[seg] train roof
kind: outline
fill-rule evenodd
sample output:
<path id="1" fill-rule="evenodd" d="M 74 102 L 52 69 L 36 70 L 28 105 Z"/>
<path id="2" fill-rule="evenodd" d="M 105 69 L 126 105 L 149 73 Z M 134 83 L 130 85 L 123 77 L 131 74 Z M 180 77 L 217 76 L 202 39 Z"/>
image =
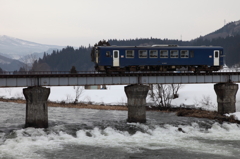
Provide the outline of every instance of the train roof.
<path id="1" fill-rule="evenodd" d="M 160 45 L 144 46 L 119 46 L 113 45 L 111 46 L 98 46 L 96 47 L 103 48 L 114 48 L 112 49 L 121 48 L 119 49 L 124 48 L 144 48 L 148 49 L 153 48 L 151 49 L 158 48 L 182 48 L 189 49 L 193 48 L 191 49 L 202 48 L 216 48 L 220 49 L 218 48 L 224 48 L 220 46 L 186 46 L 170 45 Z"/>

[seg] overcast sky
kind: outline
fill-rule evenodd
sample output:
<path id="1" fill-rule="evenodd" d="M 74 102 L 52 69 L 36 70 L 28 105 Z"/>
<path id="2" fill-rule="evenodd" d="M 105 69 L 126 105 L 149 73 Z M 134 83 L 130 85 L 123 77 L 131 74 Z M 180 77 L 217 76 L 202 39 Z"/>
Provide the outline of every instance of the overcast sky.
<path id="1" fill-rule="evenodd" d="M 227 23 L 240 20 L 240 0 L 0 0 L 0 35 L 5 35 L 44 44 L 79 46 L 91 44 L 92 45 L 102 39 L 122 39 L 149 38 L 151 37 L 165 39 L 163 38 L 175 39 L 190 40 L 209 33 L 218 29 L 224 25 L 224 19 Z"/>

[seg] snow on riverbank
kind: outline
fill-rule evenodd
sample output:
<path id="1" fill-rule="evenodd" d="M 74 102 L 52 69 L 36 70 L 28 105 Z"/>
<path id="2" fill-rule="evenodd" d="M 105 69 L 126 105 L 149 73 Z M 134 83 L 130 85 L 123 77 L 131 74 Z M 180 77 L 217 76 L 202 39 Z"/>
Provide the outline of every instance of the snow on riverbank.
<path id="1" fill-rule="evenodd" d="M 238 112 L 226 114 L 225 115 L 229 117 L 229 116 L 233 115 L 235 120 L 239 120 L 240 122 L 240 112 L 238 110 Z"/>
<path id="2" fill-rule="evenodd" d="M 216 95 L 214 89 L 214 84 L 187 84 L 182 87 L 178 92 L 179 98 L 172 100 L 172 105 L 178 106 L 183 105 L 189 106 L 190 105 L 194 105 L 197 107 L 201 107 L 205 109 L 217 110 L 217 100 Z M 83 90 L 83 91 L 78 101 L 101 103 L 114 105 L 117 104 L 126 104 L 127 100 L 124 90 L 124 86 L 107 86 L 107 90 Z M 75 91 L 73 87 L 50 87 L 51 92 L 48 100 L 61 102 L 62 101 L 70 102 L 74 101 L 76 95 Z M 7 98 L 16 98 L 20 97 L 24 99 L 22 92 L 22 88 L 0 88 L 0 96 Z M 240 93 L 237 93 L 236 102 L 237 111 L 240 111 Z M 201 103 L 208 98 L 210 104 L 208 106 Z M 151 102 L 148 98 L 146 102 Z M 240 120 L 240 114 L 238 118 Z"/>

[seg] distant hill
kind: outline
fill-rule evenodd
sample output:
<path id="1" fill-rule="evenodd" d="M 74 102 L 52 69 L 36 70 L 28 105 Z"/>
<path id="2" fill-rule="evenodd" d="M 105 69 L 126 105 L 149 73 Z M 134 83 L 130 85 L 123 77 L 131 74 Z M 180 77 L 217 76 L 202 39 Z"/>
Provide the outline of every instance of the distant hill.
<path id="1" fill-rule="evenodd" d="M 217 38 L 225 38 L 231 36 L 229 37 L 233 36 L 240 35 L 240 19 L 239 21 L 231 22 L 227 24 L 221 28 L 213 32 L 202 37 L 200 38 L 210 40 Z"/>
<path id="2" fill-rule="evenodd" d="M 51 52 L 53 49 L 56 50 L 64 48 L 64 46 L 50 45 L 41 44 L 28 41 L 16 38 L 11 37 L 4 35 L 0 35 L 0 54 L 6 57 L 14 59 L 19 59 L 23 57 L 24 56 L 35 53 L 40 53 L 47 52 L 50 48 Z"/>
<path id="3" fill-rule="evenodd" d="M 24 63 L 20 62 L 20 61 L 8 58 L 1 55 L 0 56 L 0 68 L 5 71 L 10 71 L 19 70 L 20 67 L 24 66 Z"/>
<path id="4" fill-rule="evenodd" d="M 73 65 L 77 71 L 85 71 L 94 70 L 94 65 L 90 58 L 91 47 L 81 47 L 76 49 L 70 46 L 64 48 L 60 46 L 39 44 L 5 36 L 0 36 L 0 54 L 15 58 L 24 57 L 20 60 L 23 60 L 25 55 L 31 54 L 35 52 L 43 52 L 40 54 L 36 54 L 37 58 L 40 58 L 34 64 L 34 69 L 38 71 L 42 70 L 63 71 L 69 71 Z M 190 46 L 194 45 L 199 46 L 203 45 L 210 46 L 210 45 L 217 46 L 222 46 L 224 49 L 226 57 L 225 63 L 229 66 L 232 66 L 236 64 L 240 64 L 240 21 L 235 21 L 237 22 L 232 22 L 217 30 L 211 33 L 191 41 L 184 41 L 171 39 L 149 38 L 125 39 L 122 40 L 110 39 L 108 41 L 111 45 L 126 46 L 141 46 L 157 44 L 175 44 L 183 46 Z M 17 61 L 14 61 L 3 59 L 2 60 L 0 56 L 0 65 L 1 69 L 10 70 L 6 65 L 10 65 L 12 70 L 15 66 L 19 67 L 23 64 L 18 64 Z M 15 62 L 14 67 L 12 66 Z"/>
<path id="5" fill-rule="evenodd" d="M 47 70 L 56 71 L 70 71 L 73 65 L 74 67 L 75 65 L 76 71 L 90 71 L 94 70 L 94 64 L 95 63 L 91 62 L 91 47 L 79 47 L 78 49 L 74 49 L 73 47 L 68 46 L 59 51 L 54 51 L 50 54 L 46 54 L 46 52 L 43 56 L 43 58 L 41 58 L 36 62 L 33 65 L 33 71 L 49 71 Z"/>

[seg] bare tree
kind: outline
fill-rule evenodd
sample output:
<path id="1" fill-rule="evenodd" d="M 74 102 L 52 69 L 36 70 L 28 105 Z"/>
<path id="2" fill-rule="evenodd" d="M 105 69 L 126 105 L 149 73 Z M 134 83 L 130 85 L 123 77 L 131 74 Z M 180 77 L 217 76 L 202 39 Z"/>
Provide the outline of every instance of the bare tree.
<path id="1" fill-rule="evenodd" d="M 151 101 L 152 100 L 157 106 L 162 107 L 170 107 L 171 105 L 171 103 L 174 98 L 174 94 L 177 94 L 179 89 L 181 88 L 181 84 L 176 85 L 172 84 L 152 84 L 151 86 L 150 84 L 150 89 L 148 94 Z"/>
<path id="2" fill-rule="evenodd" d="M 70 94 L 66 94 L 66 101 L 65 99 L 66 103 L 71 103 L 72 101 L 72 96 Z"/>
<path id="3" fill-rule="evenodd" d="M 39 63 L 37 59 L 37 56 L 33 54 L 30 54 L 28 55 L 23 58 L 22 59 L 23 64 L 24 62 L 23 67 L 22 65 L 19 71 L 34 71 L 32 72 L 37 71 L 50 71 L 51 69 L 48 64 L 44 63 Z"/>
<path id="4" fill-rule="evenodd" d="M 240 67 L 240 63 L 238 63 L 234 65 L 234 69 L 237 73 L 238 72 Z"/>
<path id="5" fill-rule="evenodd" d="M 171 102 L 172 98 L 171 100 L 170 95 L 172 94 L 172 90 L 170 90 L 170 85 L 156 84 L 152 85 L 150 85 L 149 96 L 152 101 L 158 106 L 164 107 L 168 107 Z"/>
<path id="6" fill-rule="evenodd" d="M 75 93 L 75 97 L 74 104 L 77 104 L 78 100 L 83 93 L 84 89 L 82 86 L 74 86 Z"/>
<path id="7" fill-rule="evenodd" d="M 90 96 L 86 96 L 84 99 L 87 103 L 88 104 L 92 104 L 94 102 L 91 101 L 91 97 Z"/>
<path id="8" fill-rule="evenodd" d="M 5 92 L 8 93 L 9 96 L 13 95 L 12 94 L 12 88 L 5 88 Z"/>
<path id="9" fill-rule="evenodd" d="M 171 84 L 172 92 L 174 100 L 176 97 L 177 99 L 179 95 L 178 94 L 178 90 L 184 86 L 185 85 L 179 84 Z"/>
<path id="10" fill-rule="evenodd" d="M 30 71 L 31 70 L 34 63 L 37 59 L 36 55 L 32 54 L 30 54 L 28 55 L 23 57 L 21 61 L 24 63 L 22 67 L 25 71 Z"/>
<path id="11" fill-rule="evenodd" d="M 217 109 L 216 105 L 212 102 L 211 98 L 208 94 L 208 97 L 207 95 L 203 95 L 203 96 L 200 102 L 202 108 L 208 110 L 216 110 Z"/>
<path id="12" fill-rule="evenodd" d="M 195 96 L 193 100 L 194 104 L 194 105 L 196 108 L 199 107 L 199 102 L 197 98 Z"/>
<path id="13" fill-rule="evenodd" d="M 203 95 L 203 97 L 200 103 L 203 105 L 209 106 L 211 104 L 211 100 L 210 96 L 207 96 Z"/>
<path id="14" fill-rule="evenodd" d="M 36 60 L 32 65 L 32 67 L 30 71 L 50 71 L 51 70 L 48 64 L 44 63 L 38 63 Z"/>

